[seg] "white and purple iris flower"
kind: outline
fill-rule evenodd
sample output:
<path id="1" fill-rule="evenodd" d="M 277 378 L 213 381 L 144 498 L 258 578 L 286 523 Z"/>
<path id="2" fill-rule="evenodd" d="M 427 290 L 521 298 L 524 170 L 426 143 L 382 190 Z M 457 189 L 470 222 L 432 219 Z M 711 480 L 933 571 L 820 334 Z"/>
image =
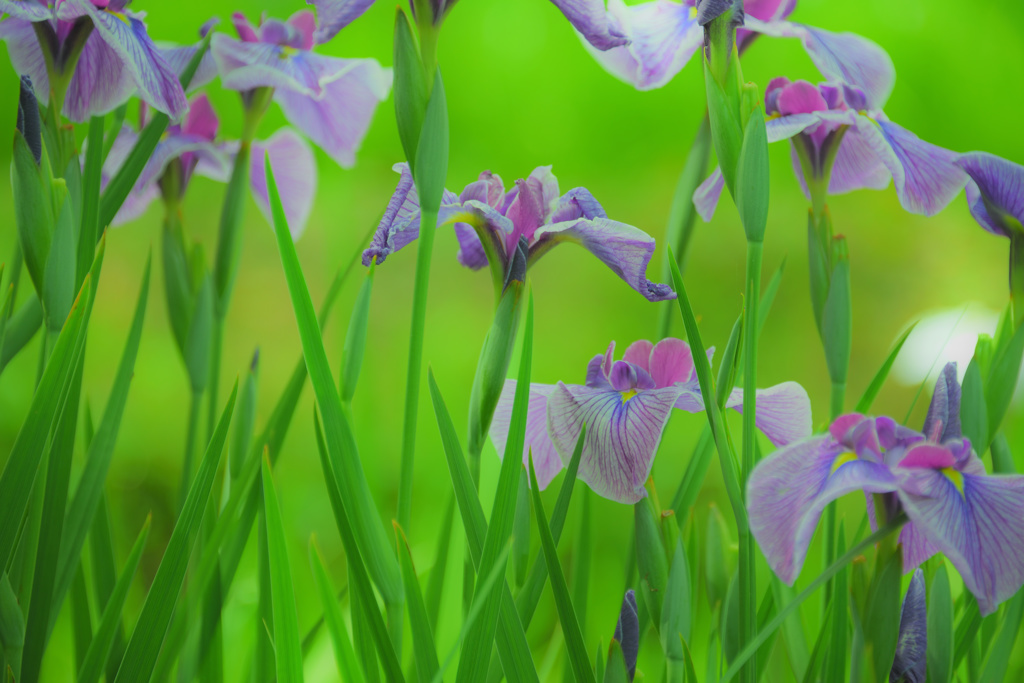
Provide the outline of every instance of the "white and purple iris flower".
<path id="1" fill-rule="evenodd" d="M 86 121 L 92 116 L 108 113 L 136 94 L 150 106 L 175 118 L 181 117 L 187 107 L 186 97 L 175 72 L 149 37 L 143 20 L 144 14 L 127 10 L 129 0 L 58 0 L 55 4 L 46 0 L 0 0 L 0 14 L 9 14 L 0 23 L 0 39 L 6 41 L 12 63 L 19 73 L 30 77 L 40 100 L 47 103 L 52 88 L 66 93 L 62 105 L 63 114 L 72 121 Z M 51 83 L 51 77 L 65 81 L 61 84 Z"/>
<path id="2" fill-rule="evenodd" d="M 911 132 L 889 120 L 882 111 L 883 101 L 871 96 L 863 89 L 840 82 L 815 85 L 805 81 L 792 82 L 781 76 L 770 81 L 765 93 L 768 142 L 791 140 L 793 166 L 804 190 L 808 195 L 808 182 L 828 178 L 828 195 L 840 194 L 863 188 L 884 189 L 893 181 L 900 203 L 908 212 L 930 216 L 942 210 L 964 187 L 968 177 L 955 162 L 958 154 L 921 140 Z M 693 201 L 703 219 L 710 222 L 724 185 L 721 169 L 716 169 L 694 193 Z"/>
<path id="3" fill-rule="evenodd" d="M 549 166 L 535 168 L 528 178 L 518 180 L 507 192 L 499 175 L 485 171 L 458 195 L 445 189 L 437 226 L 453 224 L 460 244 L 458 259 L 461 264 L 475 270 L 490 264 L 494 272 L 506 272 L 519 245 L 523 244 L 527 252 L 527 267 L 531 266 L 552 248 L 561 242 L 574 242 L 588 250 L 649 301 L 672 299 L 676 296 L 668 285 L 652 283 L 646 278 L 646 270 L 655 248 L 654 239 L 636 227 L 610 219 L 588 189 L 577 187 L 560 196 L 558 183 Z M 420 211 L 418 196 L 408 165 L 403 162 L 393 167 L 402 176 L 369 247 L 363 252 L 363 264 L 368 265 L 375 259 L 379 263 L 417 238 L 420 230 Z"/>
<path id="4" fill-rule="evenodd" d="M 525 463 L 532 454 L 540 487 L 546 487 L 569 460 L 584 424 L 587 430 L 577 476 L 599 495 L 618 502 L 632 504 L 642 499 L 664 428 L 675 408 L 694 413 L 705 410 L 690 347 L 685 341 L 668 337 L 655 344 L 643 339 L 630 345 L 621 360 L 614 360 L 614 343 L 590 361 L 585 385 L 531 383 L 523 458 Z M 756 425 L 777 447 L 808 437 L 812 430 L 810 402 L 805 390 L 794 381 L 757 391 Z M 489 434 L 499 454 L 503 454 L 510 423 L 516 380 L 507 380 L 496 409 Z M 726 406 L 742 412 L 743 391 L 735 388 L 728 398 Z"/>
<path id="5" fill-rule="evenodd" d="M 392 70 L 382 67 L 375 59 L 345 59 L 317 54 L 313 48 L 330 40 L 345 26 L 359 16 L 372 4 L 372 0 L 320 0 L 315 3 L 319 19 L 308 9 L 295 13 L 287 21 L 265 18 L 255 27 L 240 13 L 233 14 L 233 23 L 239 37 L 238 41 L 220 32 L 213 37 L 211 47 L 223 85 L 227 88 L 247 93 L 260 88 L 273 88 L 273 96 L 290 122 L 311 139 L 340 165 L 347 168 L 354 165 L 356 153 L 368 128 L 377 105 L 387 97 L 392 83 Z"/>
<path id="6" fill-rule="evenodd" d="M 910 571 L 939 551 L 958 569 L 967 588 L 976 596 L 982 616 L 992 613 L 1000 603 L 1017 593 L 1024 580 L 1024 475 L 989 475 L 960 429 L 960 391 L 954 364 L 948 364 L 941 375 L 921 434 L 888 418 L 850 414 L 839 417 L 825 434 L 796 442 L 761 460 L 747 481 L 747 502 L 752 531 L 769 564 L 781 580 L 791 585 L 799 573 L 822 511 L 829 502 L 854 491 L 881 495 L 889 519 L 902 511 L 910 519 L 900 532 L 904 571 Z"/>
<path id="7" fill-rule="evenodd" d="M 629 6 L 622 0 L 608 0 L 606 11 L 604 0 L 552 0 L 576 29 L 588 50 L 608 72 L 641 91 L 663 87 L 684 67 L 703 44 L 704 31 L 698 20 L 697 0 L 652 0 Z M 893 83 L 891 59 L 879 46 L 863 37 L 848 33 L 838 34 L 788 21 L 797 0 L 746 0 L 744 27 L 737 31 L 737 45 L 743 51 L 759 34 L 800 39 L 815 65 L 827 79 L 836 78 L 855 83 L 876 83 L 887 99 Z"/>
<path id="8" fill-rule="evenodd" d="M 216 143 L 219 120 L 206 95 L 201 94 L 191 99 L 188 113 L 182 123 L 169 126 L 113 221 L 115 226 L 139 217 L 153 200 L 161 196 L 163 176 L 172 165 L 176 167 L 179 197 L 183 196 L 194 173 L 223 182 L 228 182 L 233 157 L 238 148 L 238 142 Z M 252 194 L 269 223 L 271 219 L 265 176 L 264 155 L 269 153 L 282 193 L 282 201 L 294 239 L 298 239 L 305 227 L 312 205 L 316 184 L 316 166 L 312 151 L 306 141 L 293 130 L 285 128 L 278 131 L 267 140 L 254 142 L 250 163 L 249 183 Z M 104 185 L 114 176 L 136 143 L 139 134 L 129 126 L 124 126 L 111 148 L 102 172 L 102 181 Z"/>

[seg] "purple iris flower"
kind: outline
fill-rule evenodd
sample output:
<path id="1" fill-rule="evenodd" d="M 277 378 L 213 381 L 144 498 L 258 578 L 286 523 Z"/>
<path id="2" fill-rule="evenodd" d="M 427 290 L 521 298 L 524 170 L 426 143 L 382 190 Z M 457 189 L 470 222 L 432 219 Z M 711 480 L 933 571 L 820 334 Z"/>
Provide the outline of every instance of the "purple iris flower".
<path id="1" fill-rule="evenodd" d="M 161 196 L 163 179 L 169 168 L 176 167 L 178 197 L 183 196 L 194 173 L 226 183 L 229 179 L 232 159 L 238 148 L 238 142 L 217 143 L 218 118 L 205 94 L 200 94 L 191 100 L 188 114 L 181 123 L 169 126 L 113 221 L 116 226 L 141 216 L 153 200 Z M 254 142 L 250 163 L 250 190 L 269 223 L 271 216 L 265 178 L 264 154 L 270 155 L 293 237 L 298 239 L 305 227 L 312 205 L 316 184 L 316 166 L 312 151 L 304 139 L 292 130 L 285 127 L 266 140 Z M 114 142 L 103 168 L 102 183 L 106 184 L 122 165 L 137 141 L 138 133 L 129 126 L 125 126 Z"/>
<path id="2" fill-rule="evenodd" d="M 768 142 L 790 139 L 794 169 L 804 191 L 809 196 L 808 181 L 828 179 L 828 193 L 834 195 L 863 188 L 884 189 L 893 181 L 902 206 L 912 213 L 932 215 L 943 209 L 964 187 L 968 176 L 954 163 L 958 154 L 920 140 L 915 134 L 888 120 L 881 108 L 884 102 L 873 100 L 863 89 L 840 82 L 815 85 L 805 81 L 792 82 L 782 76 L 770 82 L 765 93 Z M 703 220 L 710 221 L 725 183 L 720 170 L 716 169 L 695 191 L 693 201 Z"/>
<path id="3" fill-rule="evenodd" d="M 46 102 L 52 90 L 64 93 L 63 114 L 73 121 L 84 121 L 95 115 L 102 115 L 118 107 L 134 94 L 151 106 L 176 118 L 182 115 L 187 107 L 186 97 L 175 73 L 148 35 L 143 19 L 145 14 L 128 11 L 129 0 L 58 0 L 53 8 L 46 0 L 0 0 L 0 13 L 11 15 L 0 22 L 0 38 L 7 42 L 11 60 L 17 72 L 31 76 L 40 100 Z M 63 83 L 51 83 L 51 78 L 61 79 Z"/>
<path id="4" fill-rule="evenodd" d="M 629 6 L 622 0 L 609 0 L 605 9 L 604 0 L 552 0 L 572 24 L 595 59 L 614 76 L 642 91 L 664 86 L 680 71 L 703 44 L 704 30 L 698 22 L 697 0 L 652 0 Z M 871 41 L 851 33 L 838 34 L 787 21 L 796 4 L 796 0 L 745 0 L 745 26 L 737 31 L 737 44 L 741 51 L 748 47 L 759 34 L 800 39 L 815 65 L 827 79 L 837 78 L 856 83 L 872 83 L 887 98 L 894 81 L 892 62 L 884 50 Z"/>
<path id="5" fill-rule="evenodd" d="M 986 475 L 983 464 L 961 433 L 959 417 L 960 393 L 955 364 L 948 364 L 939 378 L 922 434 L 884 417 L 873 418 L 857 414 L 842 415 L 829 427 L 829 433 L 793 443 L 760 462 L 747 481 L 747 500 L 751 529 L 771 567 L 782 580 L 791 584 L 799 573 L 822 510 L 830 502 L 854 490 L 881 495 L 889 519 L 902 510 L 910 520 L 899 533 L 905 572 L 941 551 L 959 571 L 967 588 L 976 596 L 982 615 L 992 613 L 999 604 L 1016 593 L 1024 581 L 1024 475 Z M 874 506 L 867 506 L 873 522 Z"/>
<path id="6" fill-rule="evenodd" d="M 635 503 L 646 495 L 645 487 L 663 431 L 674 408 L 693 413 L 705 410 L 689 345 L 680 339 L 666 338 L 655 344 L 642 339 L 629 346 L 621 360 L 614 361 L 614 343 L 590 361 L 585 385 L 531 383 L 523 458 L 525 463 L 532 454 L 540 487 L 546 487 L 570 458 L 584 423 L 587 431 L 578 474 L 597 494 L 621 503 Z M 811 406 L 805 390 L 794 381 L 757 391 L 757 427 L 778 447 L 802 439 L 811 433 Z M 511 417 L 516 380 L 507 380 L 496 409 L 489 434 L 499 454 L 503 453 Z M 725 405 L 742 413 L 743 391 L 735 388 Z"/>
<path id="7" fill-rule="evenodd" d="M 313 48 L 332 39 L 342 28 L 360 15 L 373 2 L 365 0 L 321 0 L 316 3 L 319 20 L 308 9 L 295 13 L 286 21 L 265 18 L 255 27 L 239 12 L 232 17 L 239 41 L 219 32 L 212 39 L 212 50 L 224 87 L 248 93 L 258 88 L 272 88 L 275 99 L 291 123 L 310 138 L 341 166 L 350 168 L 355 162 L 355 155 L 368 128 L 377 104 L 388 96 L 393 73 L 373 59 L 345 59 L 317 54 Z"/>
<path id="8" fill-rule="evenodd" d="M 986 152 L 972 152 L 959 156 L 954 162 L 971 177 L 965 189 L 972 215 L 983 228 L 992 233 L 1006 237 L 1013 235 L 1024 235 L 1024 167 Z"/>
<path id="9" fill-rule="evenodd" d="M 458 195 L 445 189 L 437 226 L 453 223 L 460 245 L 458 259 L 461 264 L 475 270 L 490 264 L 494 273 L 506 273 L 520 241 L 526 242 L 529 267 L 560 242 L 574 242 L 583 246 L 650 301 L 670 300 L 676 296 L 669 286 L 648 281 L 645 273 L 655 247 L 654 239 L 637 228 L 608 218 L 600 204 L 585 188 L 577 187 L 560 196 L 558 183 L 549 166 L 536 168 L 527 179 L 521 179 L 507 192 L 499 175 L 485 171 Z M 417 238 L 420 230 L 420 216 L 418 195 L 407 163 L 398 163 L 394 167 L 401 177 L 370 246 L 363 254 L 363 264 L 368 265 L 375 259 L 379 263 Z"/>
<path id="10" fill-rule="evenodd" d="M 922 571 L 919 567 L 915 570 L 902 604 L 896 652 L 889 676 L 890 683 L 925 683 L 927 668 L 927 628 L 926 589 Z"/>

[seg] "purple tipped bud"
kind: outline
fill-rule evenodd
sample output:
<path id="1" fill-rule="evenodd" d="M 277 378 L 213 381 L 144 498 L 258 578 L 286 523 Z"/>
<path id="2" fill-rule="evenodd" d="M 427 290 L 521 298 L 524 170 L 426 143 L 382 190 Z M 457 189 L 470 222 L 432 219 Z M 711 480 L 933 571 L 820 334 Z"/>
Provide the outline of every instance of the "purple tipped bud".
<path id="1" fill-rule="evenodd" d="M 637 606 L 634 590 L 628 589 L 625 594 L 613 638 L 621 644 L 630 682 L 634 679 L 637 662 L 639 646 L 639 624 Z"/>
<path id="2" fill-rule="evenodd" d="M 957 378 L 957 366 L 954 361 L 945 366 L 937 379 L 932 399 L 924 424 L 922 431 L 927 438 L 937 443 L 943 443 L 950 439 L 959 439 L 962 435 L 960 416 L 961 388 Z"/>
<path id="3" fill-rule="evenodd" d="M 917 569 L 913 576 L 902 605 L 897 648 L 889 679 L 891 683 L 902 681 L 906 683 L 924 683 L 926 678 L 927 656 L 927 624 L 925 583 L 921 569 Z"/>
<path id="4" fill-rule="evenodd" d="M 511 257 L 505 279 L 504 287 L 506 290 L 513 281 L 524 282 L 527 265 L 528 244 L 525 237 L 521 237 L 518 242 L 515 250 Z"/>
<path id="5" fill-rule="evenodd" d="M 720 16 L 731 10 L 732 12 L 732 23 L 734 27 L 742 26 L 744 19 L 743 0 L 698 0 L 696 8 L 697 10 L 697 23 L 701 26 L 705 26 Z"/>
<path id="6" fill-rule="evenodd" d="M 41 163 L 42 149 L 39 108 L 30 77 L 22 74 L 20 81 L 19 101 L 17 115 L 17 129 L 24 137 L 28 146 L 32 153 L 37 164 Z"/>

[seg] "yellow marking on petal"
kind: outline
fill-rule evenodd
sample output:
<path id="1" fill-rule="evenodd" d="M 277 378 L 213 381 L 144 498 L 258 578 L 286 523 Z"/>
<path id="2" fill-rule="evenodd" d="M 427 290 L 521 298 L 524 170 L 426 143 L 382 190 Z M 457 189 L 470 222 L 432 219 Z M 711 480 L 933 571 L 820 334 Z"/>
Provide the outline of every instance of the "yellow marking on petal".
<path id="1" fill-rule="evenodd" d="M 280 48 L 279 59 L 286 59 L 295 55 L 299 51 L 295 48 L 287 45 L 281 45 Z"/>
<path id="2" fill-rule="evenodd" d="M 847 463 L 855 461 L 858 459 L 856 453 L 848 451 L 840 454 L 833 463 L 830 471 L 829 476 L 833 475 L 840 467 Z"/>
<path id="3" fill-rule="evenodd" d="M 630 399 L 638 394 L 638 390 L 633 389 L 621 392 L 623 404 L 627 403 Z"/>
<path id="4" fill-rule="evenodd" d="M 689 19 L 692 21 L 696 20 L 697 15 L 697 11 L 696 6 L 691 6 L 689 12 Z"/>
<path id="5" fill-rule="evenodd" d="M 130 20 L 123 12 L 115 10 L 106 9 L 105 11 L 110 14 L 122 21 L 126 25 L 130 26 Z"/>
<path id="6" fill-rule="evenodd" d="M 964 496 L 964 479 L 961 472 L 951 467 L 945 467 L 940 470 L 943 475 L 955 486 L 962 497 Z"/>

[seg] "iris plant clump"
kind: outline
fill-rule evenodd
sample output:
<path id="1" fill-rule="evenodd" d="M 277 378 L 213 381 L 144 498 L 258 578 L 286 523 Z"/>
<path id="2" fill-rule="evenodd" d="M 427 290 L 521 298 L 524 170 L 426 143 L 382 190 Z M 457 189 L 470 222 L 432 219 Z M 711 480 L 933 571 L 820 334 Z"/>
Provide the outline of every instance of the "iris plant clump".
<path id="1" fill-rule="evenodd" d="M 0 278 L 0 372 L 39 335 L 36 383 L 21 387 L 29 404 L 0 474 L 0 679 L 31 683 L 55 676 L 65 621 L 73 626 L 75 681 L 210 680 L 250 671 L 254 680 L 302 681 L 319 631 L 327 631 L 343 681 L 540 681 L 561 659 L 566 680 L 618 683 L 637 680 L 997 681 L 1021 677 L 1017 635 L 1024 616 L 1024 490 L 1005 427 L 1024 357 L 1024 167 L 986 152 L 957 153 L 923 140 L 884 113 L 897 73 L 885 49 L 865 37 L 803 25 L 797 0 L 552 0 L 589 53 L 610 75 L 639 90 L 659 89 L 695 60 L 703 71 L 706 109 L 678 183 L 658 283 L 647 277 L 658 246 L 650 228 L 626 212 L 612 218 L 584 185 L 563 192 L 549 165 L 511 183 L 485 170 L 457 194 L 449 189 L 449 112 L 439 48 L 446 22 L 466 1 L 410 0 L 395 9 L 392 67 L 369 58 L 327 55 L 357 30 L 374 0 L 310 0 L 281 20 L 248 5 L 221 28 L 217 18 L 197 17 L 198 43 L 175 46 L 128 0 L 0 0 L 0 29 L 19 87 L 10 172 L 15 253 Z M 922 427 L 871 412 L 906 333 L 872 378 L 849 377 L 854 339 L 881 334 L 877 324 L 854 326 L 850 247 L 834 227 L 830 196 L 891 185 L 905 211 L 931 218 L 964 192 L 970 214 L 985 231 L 1009 240 L 1008 304 L 995 330 L 981 336 L 966 368 L 950 362 L 939 373 Z M 160 418 L 184 424 L 171 533 L 142 573 L 152 519 L 136 520 L 107 485 L 146 321 L 152 261 L 146 260 L 130 326 L 103 411 L 93 413 L 85 348 L 106 254 L 157 201 L 162 225 L 155 243 L 169 331 L 191 390 L 187 408 L 159 405 Z M 828 375 L 830 414 L 814 418 L 810 393 L 794 380 L 760 388 L 775 359 L 761 355 L 759 340 L 784 272 L 762 281 L 775 236 L 769 232 L 769 143 L 785 141 L 807 202 L 808 292 Z M 333 281 L 317 314 L 294 244 L 316 221 L 317 148 L 340 167 L 351 168 L 381 103 L 394 96 L 398 187 L 376 189 L 381 218 Z M 220 393 L 225 335 L 243 334 L 226 324 L 241 259 L 245 210 L 251 196 L 274 232 L 303 353 L 270 411 L 260 396 L 260 368 L 280 361 L 255 351 L 225 402 Z M 564 316 L 617 315 L 591 300 L 571 302 L 531 285 L 531 269 L 561 242 L 581 246 L 636 292 L 633 305 L 659 315 L 658 336 L 588 357 L 576 348 L 600 348 L 585 327 L 564 346 L 579 359 L 578 372 L 534 373 L 534 360 L 552 350 L 535 342 L 534 299 L 561 306 Z M 449 340 L 477 360 L 471 385 L 455 388 L 423 366 L 435 228 L 454 230 L 460 266 L 490 272 L 494 315 L 477 354 L 469 337 Z M 360 451 L 361 414 L 400 412 L 357 393 L 367 348 L 375 278 L 396 278 L 409 263 L 393 254 L 416 249 L 405 401 L 392 453 Z M 342 592 L 314 535 L 307 569 L 291 563 L 281 500 L 325 493 L 293 490 L 274 474 L 281 455 L 304 457 L 286 438 L 308 378 L 315 402 L 308 429 L 321 469 L 328 504 L 345 554 L 346 583 Z M 736 205 L 745 244 L 740 310 L 695 310 L 683 276 L 696 214 L 709 221 L 724 194 Z M 741 61 L 766 38 L 797 38 L 821 79 L 746 82 Z M 603 499 L 600 519 L 633 520 L 633 542 L 616 549 L 624 569 L 614 590 L 588 591 L 595 538 L 592 493 Z M 368 269 L 348 315 L 339 373 L 332 370 L 321 332 L 344 284 L 360 263 Z M 198 176 L 225 184 L 215 243 L 194 231 L 189 189 Z M 395 465 L 395 511 L 391 525 L 363 467 L 369 458 Z M 323 610 L 316 627 L 302 633 L 296 599 L 311 574 Z M 452 486 L 412 501 L 416 473 L 443 460 Z M 735 320 L 714 374 L 701 322 Z M 241 124 L 223 125 L 207 89 L 214 81 L 233 94 Z M 680 410 L 705 427 L 694 446 L 668 426 Z M 418 412 L 424 374 L 439 435 L 424 436 Z M 444 397 L 461 391 L 469 407 L 464 441 Z M 719 486 L 704 480 L 716 458 L 730 515 L 707 503 Z M 289 125 L 267 133 L 266 113 L 275 101 Z M 557 541 L 570 533 L 574 541 L 568 578 Z M 447 566 L 452 539 L 464 553 L 461 573 Z M 111 526 L 138 534 L 129 552 Z M 846 388 L 868 385 L 851 412 Z M 488 149 L 460 150 L 485 168 Z M 243 596 L 231 588 L 240 572 L 251 574 Z M 444 56 L 471 60 L 451 38 Z M 538 650 L 535 617 L 552 641 Z M 586 631 L 598 613 L 605 642 Z M 486 457 L 497 469 L 496 483 L 482 475 Z M 111 348 L 89 345 L 113 367 Z M 571 506 L 579 529 L 564 533 Z M 687 339 L 671 336 L 680 319 Z"/>

